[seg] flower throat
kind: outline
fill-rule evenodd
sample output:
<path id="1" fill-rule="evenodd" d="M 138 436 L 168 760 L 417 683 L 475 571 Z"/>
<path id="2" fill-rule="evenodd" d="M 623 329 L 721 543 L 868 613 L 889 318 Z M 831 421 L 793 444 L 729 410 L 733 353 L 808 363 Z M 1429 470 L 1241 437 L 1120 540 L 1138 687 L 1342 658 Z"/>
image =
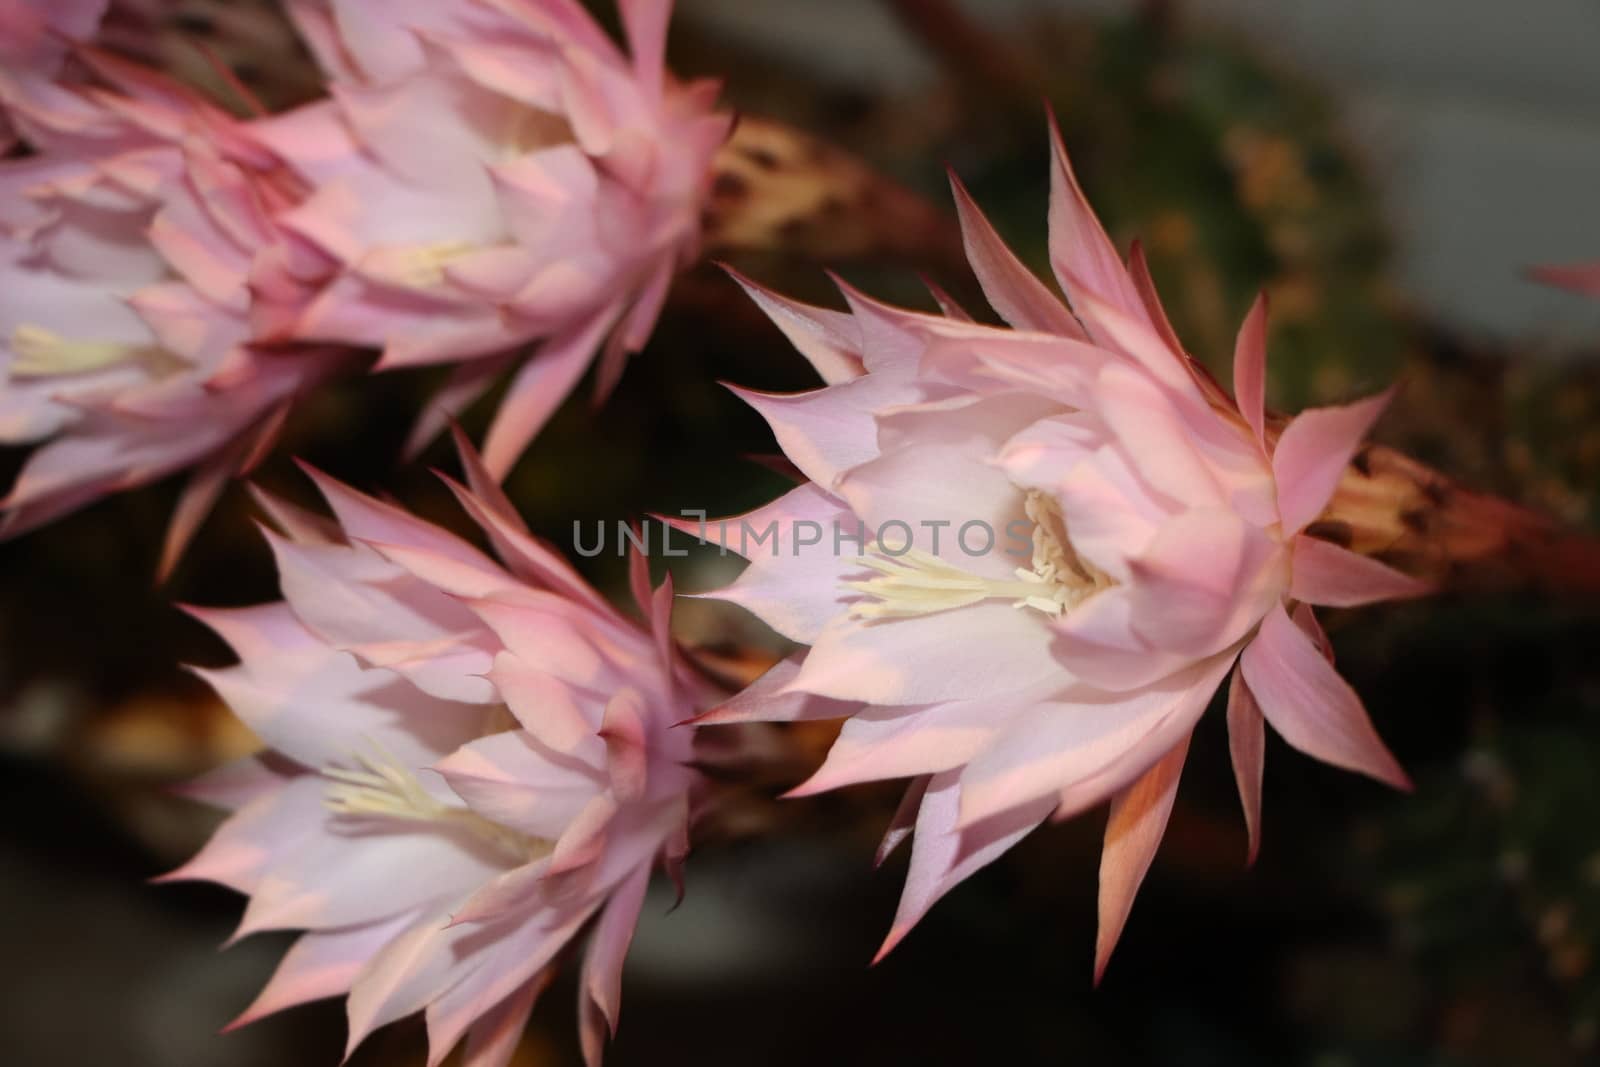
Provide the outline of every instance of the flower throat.
<path id="1" fill-rule="evenodd" d="M 862 557 L 861 563 L 880 576 L 841 584 L 867 598 L 851 607 L 852 616 L 864 619 L 906 618 L 949 610 L 992 599 L 1009 600 L 1018 608 L 1029 608 L 1056 618 L 1113 582 L 1110 578 L 1073 551 L 1059 507 L 1052 496 L 1030 489 L 1023 504 L 1026 515 L 1033 522 L 1031 567 L 1017 567 L 1014 579 L 995 579 L 973 574 L 929 552 L 911 547 L 896 555 L 877 550 Z"/>

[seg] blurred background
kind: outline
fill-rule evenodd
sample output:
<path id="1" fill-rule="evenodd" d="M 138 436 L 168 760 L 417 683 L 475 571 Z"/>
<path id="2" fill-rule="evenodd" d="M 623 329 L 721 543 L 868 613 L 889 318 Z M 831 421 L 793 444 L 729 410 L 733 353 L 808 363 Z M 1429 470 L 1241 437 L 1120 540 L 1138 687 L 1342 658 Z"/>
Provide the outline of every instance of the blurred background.
<path id="1" fill-rule="evenodd" d="M 892 302 L 932 306 L 919 273 L 980 306 L 951 237 L 944 167 L 953 165 L 1024 257 L 1043 271 L 1048 180 L 1044 101 L 1056 109 L 1085 187 L 1121 246 L 1141 237 L 1181 336 L 1219 369 L 1257 289 L 1273 295 L 1271 403 L 1287 410 L 1405 383 L 1379 434 L 1460 479 L 1595 531 L 1600 514 L 1600 304 L 1526 281 L 1529 265 L 1600 257 L 1600 1 L 1466 0 L 679 0 L 671 54 L 680 73 L 724 75 L 733 107 L 805 128 L 927 199 L 939 220 L 911 241 L 863 202 L 792 219 L 757 251 L 731 242 L 712 251 L 787 294 L 834 304 L 823 265 Z M 1566 1065 L 1600 1061 L 1600 604 L 1555 592 L 1473 585 L 1443 599 L 1329 619 L 1340 663 L 1418 786 L 1401 796 L 1268 744 L 1264 852 L 1249 871 L 1220 715 L 1201 726 L 1170 829 L 1101 989 L 1090 989 L 1100 814 L 1041 831 L 950 895 L 886 962 L 867 968 L 893 911 L 905 857 L 873 874 L 870 857 L 897 795 L 871 787 L 800 803 L 751 798 L 747 825 L 695 853 L 685 904 L 650 903 L 625 977 L 627 1008 L 611 1064 L 1034 1063 L 1221 1065 Z M 287 940 L 260 935 L 220 953 L 241 901 L 217 888 L 145 885 L 197 849 L 214 820 L 169 787 L 255 743 L 180 665 L 225 663 L 226 651 L 171 603 L 240 604 L 275 598 L 273 573 L 243 490 L 233 489 L 169 584 L 151 584 L 173 486 L 104 501 L 0 552 L 0 1056 L 22 1067 L 335 1065 L 343 1042 L 342 1003 L 318 1004 L 219 1036 L 268 976 Z M 573 526 L 695 507 L 727 514 L 768 500 L 786 483 L 750 458 L 775 451 L 763 423 L 714 383 L 792 390 L 813 384 L 808 368 L 714 268 L 683 277 L 658 334 L 599 413 L 579 394 L 515 472 L 509 491 L 538 531 L 568 548 Z M 464 530 L 426 464 L 453 465 L 442 446 L 413 469 L 394 464 L 426 380 L 405 375 L 344 383 L 309 404 L 259 481 L 296 501 L 313 500 L 289 454 Z M 145 1 L 125 17 L 123 47 L 204 84 L 203 40 L 275 107 L 316 94 L 315 74 L 267 3 Z M 684 642 L 759 658 L 782 651 L 777 639 L 737 612 L 689 603 L 678 618 Z M 571 976 L 544 995 L 517 1065 L 578 1063 Z M 352 1059 L 363 1067 L 423 1063 L 421 1025 L 385 1029 Z M 672 562 L 681 589 L 721 585 L 736 561 L 701 552 Z M 611 554 L 582 563 L 603 590 L 623 585 Z M 721 184 L 719 213 L 738 213 L 738 183 Z"/>

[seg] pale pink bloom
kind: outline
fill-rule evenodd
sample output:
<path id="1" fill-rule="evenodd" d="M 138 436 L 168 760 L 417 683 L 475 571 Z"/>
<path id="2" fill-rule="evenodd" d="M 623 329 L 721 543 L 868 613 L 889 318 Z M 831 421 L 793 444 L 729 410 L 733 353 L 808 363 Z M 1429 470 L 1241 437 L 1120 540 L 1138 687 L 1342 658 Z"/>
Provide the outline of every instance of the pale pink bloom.
<path id="1" fill-rule="evenodd" d="M 647 624 L 633 623 L 604 602 L 554 553 L 531 536 L 470 453 L 471 489 L 451 486 L 500 553 L 504 566 L 442 528 L 313 473 L 336 523 L 263 497 L 279 532 L 269 533 L 286 600 L 250 608 L 195 610 L 238 653 L 238 666 L 201 673 L 266 744 L 267 752 L 198 782 L 196 795 L 235 811 L 198 856 L 168 878 L 217 881 L 250 897 L 237 937 L 264 930 L 305 930 L 266 987 L 235 1025 L 314 999 L 347 995 L 350 1050 L 378 1026 L 419 1011 L 425 1014 L 433 1066 L 465 1037 L 467 1067 L 503 1066 L 557 957 L 590 925 L 580 985 L 580 1025 L 586 1057 L 595 1064 L 617 1019 L 621 967 L 653 867 L 662 860 L 675 872 L 686 850 L 691 789 L 690 731 L 671 727 L 693 713 L 695 686 L 668 636 L 671 585 L 652 591 L 639 558 L 633 578 Z"/>
<path id="2" fill-rule="evenodd" d="M 3 502 L 5 532 L 14 536 L 107 494 L 200 466 L 175 516 L 164 561 L 169 566 L 229 476 L 253 461 L 270 443 L 293 397 L 329 368 L 324 352 L 262 353 L 251 348 L 252 316 L 269 313 L 275 300 L 303 301 L 304 283 L 294 278 L 294 239 L 274 228 L 270 210 L 293 195 L 292 177 L 226 116 L 175 84 L 108 56 L 86 51 L 79 53 L 109 87 L 30 84 L 0 77 L 0 98 L 37 154 L 0 163 L 0 442 L 40 444 Z"/>
<path id="3" fill-rule="evenodd" d="M 308 0 L 293 7 L 298 23 L 329 74 L 331 99 L 257 123 L 255 132 L 295 165 L 314 192 L 281 220 L 337 262 L 336 274 L 284 336 L 382 348 L 381 368 L 448 362 L 460 367 L 419 425 L 412 447 L 419 447 L 508 368 L 518 367 L 485 446 L 489 469 L 502 476 L 603 348 L 597 393 L 606 393 L 652 329 L 675 273 L 696 252 L 712 157 L 729 132 L 730 115 L 714 111 L 715 83 L 679 83 L 663 67 L 669 0 L 621 0 L 631 56 L 617 47 L 575 0 Z"/>
<path id="4" fill-rule="evenodd" d="M 943 893 L 1051 816 L 1064 818 L 1111 800 L 1102 872 L 1099 967 L 1103 967 L 1164 829 L 1192 728 L 1231 669 L 1231 742 L 1254 855 L 1259 826 L 1263 722 L 1307 754 L 1399 786 L 1406 782 L 1353 691 L 1333 669 L 1312 605 L 1347 606 L 1422 593 L 1421 583 L 1308 533 L 1387 397 L 1304 412 L 1273 439 L 1264 416 L 1265 305 L 1258 302 L 1238 337 L 1234 401 L 1184 353 L 1163 316 L 1139 253 L 1126 268 L 1082 196 L 1057 138 L 1050 215 L 1050 256 L 1071 311 L 1005 248 L 958 182 L 955 189 L 970 258 L 991 303 L 1013 329 L 975 325 L 954 307 L 942 318 L 885 307 L 846 288 L 849 314 L 798 305 L 752 287 L 753 294 L 829 384 L 804 395 L 741 394 L 769 421 L 785 453 L 810 481 L 763 509 L 706 533 L 751 560 L 740 580 L 714 596 L 745 606 L 786 636 L 811 647 L 704 721 L 850 716 L 824 765 L 798 794 L 881 778 L 915 779 L 887 845 L 916 825 L 910 876 L 886 952 Z M 752 541 L 772 522 L 777 543 Z"/>

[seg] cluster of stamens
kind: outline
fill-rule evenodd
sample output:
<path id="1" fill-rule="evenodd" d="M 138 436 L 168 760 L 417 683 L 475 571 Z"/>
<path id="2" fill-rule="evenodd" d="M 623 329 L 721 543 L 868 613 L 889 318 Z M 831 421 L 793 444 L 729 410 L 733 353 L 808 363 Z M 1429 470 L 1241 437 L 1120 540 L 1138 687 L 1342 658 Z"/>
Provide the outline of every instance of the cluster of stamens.
<path id="1" fill-rule="evenodd" d="M 13 330 L 8 343 L 13 356 L 8 373 L 14 378 L 31 378 L 81 374 L 137 362 L 159 375 L 181 368 L 184 364 L 175 356 L 158 346 L 143 346 L 117 342 L 73 341 L 43 326 L 24 322 Z"/>
<path id="2" fill-rule="evenodd" d="M 1023 509 L 1033 523 L 1031 567 L 1015 569 L 1012 579 L 997 579 L 974 574 L 930 552 L 909 547 L 896 554 L 880 549 L 861 556 L 861 565 L 878 573 L 878 577 L 842 583 L 867 598 L 851 606 L 851 615 L 864 619 L 906 618 L 963 607 L 990 599 L 1011 600 L 1017 608 L 1030 608 L 1055 618 L 1112 583 L 1110 578 L 1076 554 L 1071 547 L 1058 504 L 1045 493 L 1029 491 Z"/>
<path id="3" fill-rule="evenodd" d="M 488 819 L 464 807 L 444 804 L 427 791 L 414 772 L 376 745 L 372 754 L 356 754 L 351 758 L 356 767 L 326 766 L 320 773 L 331 782 L 325 797 L 326 807 L 335 814 L 354 818 L 399 820 L 416 823 L 429 823 L 466 831 L 493 846 L 516 862 L 526 862 L 550 853 L 554 843 L 527 835 Z"/>

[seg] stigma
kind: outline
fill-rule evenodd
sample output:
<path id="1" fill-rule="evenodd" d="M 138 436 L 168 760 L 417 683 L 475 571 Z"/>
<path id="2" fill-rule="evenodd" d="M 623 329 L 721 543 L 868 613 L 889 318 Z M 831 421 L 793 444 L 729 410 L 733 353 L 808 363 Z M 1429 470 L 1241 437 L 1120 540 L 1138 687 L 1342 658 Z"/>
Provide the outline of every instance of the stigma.
<path id="1" fill-rule="evenodd" d="M 1019 609 L 1030 609 L 1055 618 L 1113 583 L 1109 577 L 1076 554 L 1067 537 L 1065 523 L 1055 500 L 1040 491 L 1028 491 L 1023 509 L 1033 524 L 1031 566 L 1016 568 L 1011 578 L 992 578 L 972 573 L 932 553 L 910 547 L 895 555 L 879 550 L 864 555 L 859 562 L 879 576 L 841 584 L 866 598 L 850 607 L 852 617 L 869 620 L 913 617 L 960 608 L 988 600 L 1009 600 Z"/>

